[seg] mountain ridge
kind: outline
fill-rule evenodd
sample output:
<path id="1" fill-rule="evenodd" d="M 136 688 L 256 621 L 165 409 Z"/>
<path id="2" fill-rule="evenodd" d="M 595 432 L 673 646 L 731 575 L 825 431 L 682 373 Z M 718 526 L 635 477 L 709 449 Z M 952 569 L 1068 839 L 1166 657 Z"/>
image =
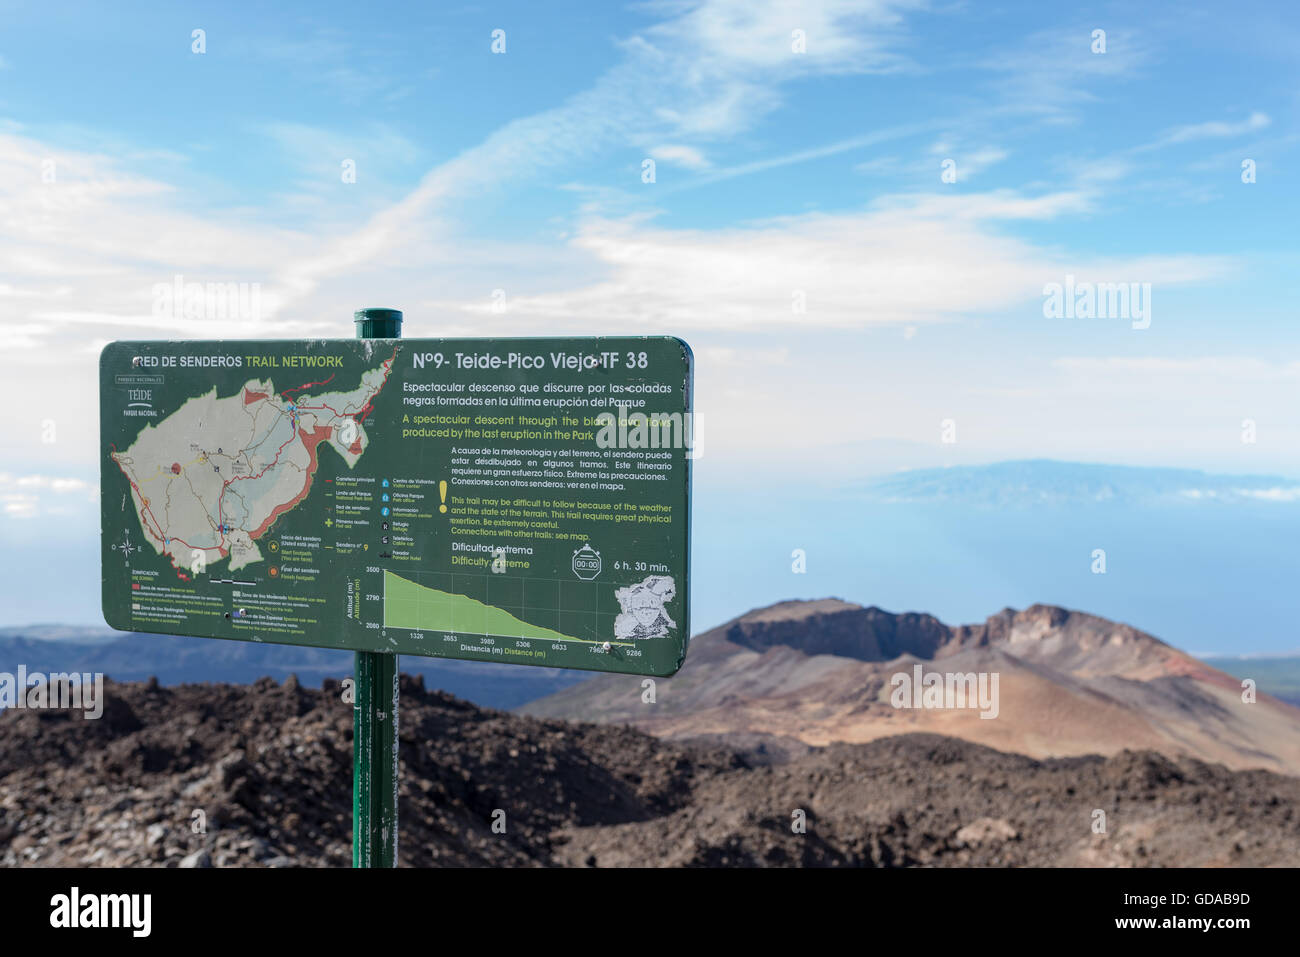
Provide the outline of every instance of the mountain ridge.
<path id="1" fill-rule="evenodd" d="M 1136 628 L 1088 613 L 1039 602 L 1021 610 L 1003 608 L 980 623 L 950 626 L 925 613 L 897 613 L 833 598 L 784 602 L 751 610 L 696 637 L 684 668 L 674 677 L 657 682 L 654 702 L 644 703 L 639 684 L 617 675 L 601 675 L 520 707 L 521 714 L 622 723 L 668 738 L 764 737 L 818 747 L 839 741 L 858 743 L 902 732 L 940 733 L 1039 758 L 1089 753 L 1113 754 L 1130 745 L 1217 761 L 1232 767 L 1262 767 L 1300 775 L 1300 708 L 1262 693 L 1247 702 L 1241 681 Z M 917 665 L 948 675 L 998 675 L 999 712 L 988 721 L 969 708 L 898 708 L 891 699 L 892 688 Z"/>

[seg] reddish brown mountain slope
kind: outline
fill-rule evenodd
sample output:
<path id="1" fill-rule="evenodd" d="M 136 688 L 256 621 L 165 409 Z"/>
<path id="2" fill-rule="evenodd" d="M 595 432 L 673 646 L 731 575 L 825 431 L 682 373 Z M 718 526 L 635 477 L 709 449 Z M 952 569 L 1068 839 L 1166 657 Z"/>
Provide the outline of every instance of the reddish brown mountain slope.
<path id="1" fill-rule="evenodd" d="M 523 707 L 531 715 L 625 723 L 666 738 L 716 737 L 792 750 L 838 742 L 863 742 L 904 732 L 936 732 L 1036 757 L 1118 752 L 1134 746 L 1224 763 L 1235 768 L 1262 767 L 1300 775 L 1300 709 L 1263 695 L 1245 704 L 1239 681 L 1137 629 L 1080 612 L 1044 605 L 998 612 L 981 624 L 951 627 L 926 614 L 895 614 L 834 599 L 788 602 L 750 612 L 696 638 L 681 673 L 657 683 L 655 703 L 645 703 L 640 678 L 604 675 Z M 982 719 L 975 709 L 897 709 L 890 702 L 894 674 L 911 674 L 918 662 L 925 672 L 998 674 L 998 714 Z"/>

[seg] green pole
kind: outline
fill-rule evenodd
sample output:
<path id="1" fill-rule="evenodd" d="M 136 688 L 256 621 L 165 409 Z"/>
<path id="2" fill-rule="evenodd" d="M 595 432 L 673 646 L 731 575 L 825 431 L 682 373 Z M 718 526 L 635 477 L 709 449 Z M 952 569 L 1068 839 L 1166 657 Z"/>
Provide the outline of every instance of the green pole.
<path id="1" fill-rule="evenodd" d="M 399 696 L 398 655 L 371 652 L 355 652 L 355 669 L 353 795 L 353 867 L 395 867 L 397 860 L 398 730 Z M 400 338 L 402 314 L 398 309 L 361 309 L 354 314 L 357 338 Z"/>

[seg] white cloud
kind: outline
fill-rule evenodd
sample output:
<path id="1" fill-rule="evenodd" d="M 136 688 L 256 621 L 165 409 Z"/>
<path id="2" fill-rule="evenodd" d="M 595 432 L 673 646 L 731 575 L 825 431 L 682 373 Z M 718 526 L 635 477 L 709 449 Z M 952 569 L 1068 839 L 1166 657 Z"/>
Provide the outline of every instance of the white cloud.
<path id="1" fill-rule="evenodd" d="M 1003 150 L 994 148 L 985 148 L 957 158 L 957 170 L 958 180 L 961 181 L 977 175 L 986 169 L 1006 159 L 1009 153 Z"/>
<path id="2" fill-rule="evenodd" d="M 1076 120 L 1074 110 L 1097 97 L 1093 90 L 1132 77 L 1149 58 L 1149 51 L 1139 39 L 1125 30 L 1107 30 L 1106 53 L 1092 53 L 1092 27 L 1077 25 L 1068 29 L 1055 29 L 1031 34 L 1015 49 L 1000 49 L 996 56 L 982 62 L 981 66 L 1003 76 L 998 85 L 1002 101 L 999 110 L 1037 115 L 1049 121 L 1065 123 Z"/>
<path id="3" fill-rule="evenodd" d="M 37 474 L 17 475 L 10 473 L 0 473 L 0 517 L 15 519 L 30 519 L 48 515 L 65 515 L 87 510 L 98 502 L 98 486 L 79 478 L 42 475 Z"/>
<path id="4" fill-rule="evenodd" d="M 1180 496 L 1197 501 L 1208 500 L 1219 500 L 1232 501 L 1243 499 L 1274 503 L 1290 503 L 1300 501 L 1300 486 L 1279 486 L 1270 488 L 1192 489 L 1181 490 Z"/>
<path id="5" fill-rule="evenodd" d="M 1241 496 L 1263 501 L 1288 503 L 1300 501 L 1300 487 L 1278 487 L 1266 489 L 1246 489 L 1234 490 Z"/>
<path id="6" fill-rule="evenodd" d="M 679 51 L 682 58 L 693 61 L 700 77 L 711 71 L 750 74 L 757 71 L 786 70 L 804 73 L 889 73 L 908 67 L 911 63 L 893 48 L 903 34 L 903 11 L 923 7 L 923 0 L 815 0 L 806 3 L 793 0 L 711 0 L 694 4 L 682 15 L 648 29 L 644 35 L 650 44 Z M 793 33 L 801 30 L 806 41 L 806 53 L 795 53 Z"/>
<path id="7" fill-rule="evenodd" d="M 711 165 L 705 156 L 698 150 L 692 147 L 683 145 L 664 145 L 651 149 L 650 154 L 655 160 L 672 163 L 693 170 L 700 170 L 707 169 Z"/>
<path id="8" fill-rule="evenodd" d="M 344 134 L 300 123 L 280 121 L 259 126 L 258 133 L 277 145 L 281 154 L 300 172 L 295 186 L 302 194 L 294 199 L 308 198 L 329 205 L 319 211 L 326 214 L 332 209 L 351 211 L 365 203 L 375 203 L 377 196 L 388 202 L 399 198 L 392 184 L 398 171 L 413 166 L 420 158 L 420 150 L 407 138 L 387 125 L 373 122 L 360 129 Z M 343 160 L 353 161 L 358 183 L 364 184 L 364 189 L 351 189 L 341 182 Z"/>
<path id="9" fill-rule="evenodd" d="M 0 273 L 22 278 L 0 298 L 0 320 L 6 324 L 53 325 L 74 321 L 77 313 L 115 317 L 124 324 L 151 312 L 153 284 L 170 282 L 178 272 L 196 281 L 265 283 L 262 306 L 269 317 L 280 303 L 268 265 L 280 258 L 285 248 L 302 248 L 320 242 L 307 233 L 296 233 L 270 226 L 241 224 L 235 214 L 210 213 L 203 216 L 187 211 L 172 186 L 123 172 L 111 157 L 50 148 L 26 137 L 0 134 L 0 208 L 5 209 L 5 229 L 0 235 Z M 172 330 L 179 333 L 190 328 L 179 322 Z"/>
<path id="10" fill-rule="evenodd" d="M 1122 179 L 1132 171 L 1132 163 L 1115 157 L 1104 157 L 1097 159 L 1080 161 L 1070 164 L 1070 169 L 1076 183 L 1086 188 L 1094 187 L 1099 184 L 1116 182 Z"/>
<path id="11" fill-rule="evenodd" d="M 1229 137 L 1257 131 L 1268 127 L 1272 120 L 1263 112 L 1255 112 L 1243 121 L 1236 123 L 1213 121 L 1179 127 L 1171 131 L 1159 140 L 1156 145 L 1176 144 L 1200 139 Z"/>
<path id="12" fill-rule="evenodd" d="M 666 191 L 671 192 L 680 189 L 693 189 L 723 180 L 752 174 L 820 159 L 907 137 L 933 127 L 935 123 L 917 123 L 879 130 L 831 143 L 722 168 L 718 168 L 677 187 L 668 187 Z"/>
<path id="13" fill-rule="evenodd" d="M 1087 212 L 1092 202 L 1092 193 L 1076 190 L 1056 191 L 1029 196 L 1005 188 L 982 193 L 954 196 L 944 193 L 899 194 L 882 198 L 876 202 L 875 207 L 894 213 L 926 219 L 948 218 L 966 221 L 1024 220 L 1035 221 L 1051 220 L 1066 214 Z"/>
<path id="14" fill-rule="evenodd" d="M 642 143 L 645 147 L 682 140 L 736 135 L 779 106 L 781 84 L 812 75 L 893 71 L 905 64 L 891 49 L 902 35 L 901 11 L 919 6 L 921 0 L 817 0 L 805 4 L 780 0 L 708 0 L 664 7 L 677 15 L 621 43 L 626 59 L 598 79 L 593 86 L 554 108 L 506 124 L 477 145 L 429 172 L 412 192 L 324 250 L 302 257 L 283 276 L 288 292 L 302 296 L 316 289 L 323 278 L 377 259 L 440 226 L 434 217 L 452 201 L 583 158 L 612 144 Z M 811 41 L 808 54 L 792 52 L 790 32 L 802 28 Z"/>
<path id="15" fill-rule="evenodd" d="M 929 151 L 931 157 L 954 160 L 957 182 L 964 182 L 1007 158 L 1009 152 L 995 147 L 985 147 L 969 151 L 954 150 L 953 145 L 944 139 L 932 145 Z"/>
<path id="16" fill-rule="evenodd" d="M 96 447 L 94 347 L 105 338 L 336 336 L 354 306 L 371 302 L 376 289 L 407 309 L 432 307 L 429 291 L 462 297 L 477 277 L 484 277 L 483 300 L 505 270 L 511 291 L 580 282 L 611 265 L 582 244 L 485 247 L 459 238 L 451 217 L 456 204 L 610 149 L 698 142 L 744 130 L 779 105 L 782 82 L 818 74 L 895 70 L 904 64 L 889 48 L 903 34 L 899 11 L 915 5 L 908 0 L 831 0 L 806 4 L 711 1 L 664 8 L 671 18 L 622 43 L 624 59 L 584 90 L 554 108 L 504 124 L 478 145 L 433 169 L 407 195 L 358 221 L 360 210 L 348 209 L 349 222 L 327 203 L 300 204 L 299 229 L 281 228 L 239 209 L 201 209 L 201 197 L 131 171 L 112 149 L 100 154 L 47 147 L 7 123 L 0 138 L 0 203 L 6 226 L 0 234 L 0 274 L 7 277 L 0 313 L 12 362 L 0 388 L 7 406 L 22 408 L 13 445 L 42 466 L 85 465 Z M 153 288 L 181 274 L 187 282 L 260 283 L 261 315 L 245 322 L 204 321 L 153 315 Z M 300 124 L 272 128 L 281 150 L 298 163 L 342 150 L 347 143 Z M 346 38 L 326 36 L 263 52 L 304 71 L 318 67 L 322 48 L 341 52 Z M 484 330 L 483 316 L 464 308 L 439 320 L 438 332 L 474 334 Z M 791 51 L 790 30 L 804 29 L 809 45 L 806 55 Z M 39 437 L 46 418 L 58 423 L 59 443 L 44 444 Z M 53 160 L 54 182 L 41 182 L 43 161 Z M 499 330 L 517 321 L 513 311 L 495 324 Z M 590 315 L 569 319 L 592 332 Z M 40 394 L 40 407 L 20 399 Z M 254 43 L 241 52 L 260 56 Z"/>
<path id="17" fill-rule="evenodd" d="M 1222 273 L 1225 264 L 1210 257 L 1138 257 L 1128 260 L 1070 261 L 993 228 L 1001 220 L 1045 220 L 1087 208 L 1086 196 L 1070 193 L 1026 197 L 1007 191 L 963 195 L 927 194 L 892 197 L 862 212 L 833 215 L 817 213 L 720 230 L 669 230 L 636 220 L 588 222 L 572 242 L 605 266 L 606 275 L 596 282 L 551 293 L 513 296 L 509 306 L 514 321 L 582 322 L 665 330 L 783 328 L 861 328 L 883 323 L 918 324 L 998 311 L 1041 298 L 1043 282 L 1071 274 L 1168 283 L 1188 282 Z M 490 315 L 489 301 L 443 302 L 444 307 L 472 315 Z"/>

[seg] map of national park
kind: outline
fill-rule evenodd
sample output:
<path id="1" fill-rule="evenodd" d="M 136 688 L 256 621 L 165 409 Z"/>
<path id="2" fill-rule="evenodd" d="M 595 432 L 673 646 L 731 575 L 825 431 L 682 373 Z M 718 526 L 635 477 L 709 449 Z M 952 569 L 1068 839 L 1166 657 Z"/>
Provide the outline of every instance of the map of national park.
<path id="1" fill-rule="evenodd" d="M 232 572 L 263 559 L 257 543 L 281 514 L 291 510 L 307 496 L 318 466 L 319 446 L 328 444 L 352 469 L 364 453 L 369 442 L 364 423 L 391 372 L 395 355 L 362 374 L 359 384 L 347 391 L 318 391 L 334 384 L 335 376 L 277 391 L 273 379 L 250 379 L 233 395 L 219 397 L 216 387 L 192 398 L 157 424 L 146 426 L 126 450 L 112 452 L 112 458 L 130 483 L 133 503 L 148 542 L 178 569 L 197 571 L 227 558 Z"/>

